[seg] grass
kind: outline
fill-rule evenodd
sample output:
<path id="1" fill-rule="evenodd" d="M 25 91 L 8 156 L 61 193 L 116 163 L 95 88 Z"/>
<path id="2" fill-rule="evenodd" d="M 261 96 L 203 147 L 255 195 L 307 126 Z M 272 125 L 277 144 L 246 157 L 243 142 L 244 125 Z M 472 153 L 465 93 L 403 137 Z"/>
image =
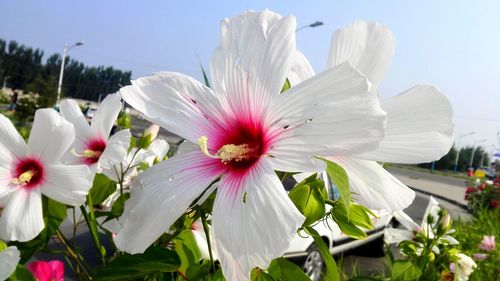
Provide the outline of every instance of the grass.
<path id="1" fill-rule="evenodd" d="M 432 174 L 444 176 L 457 178 L 467 180 L 471 180 L 472 178 L 467 176 L 465 173 L 460 172 L 456 173 L 452 171 L 444 170 L 433 170 Z M 426 173 L 431 173 L 430 169 L 424 168 L 423 168 L 411 165 L 399 164 L 387 163 L 389 164 L 384 164 L 385 167 L 396 167 L 404 169 L 418 171 Z"/>

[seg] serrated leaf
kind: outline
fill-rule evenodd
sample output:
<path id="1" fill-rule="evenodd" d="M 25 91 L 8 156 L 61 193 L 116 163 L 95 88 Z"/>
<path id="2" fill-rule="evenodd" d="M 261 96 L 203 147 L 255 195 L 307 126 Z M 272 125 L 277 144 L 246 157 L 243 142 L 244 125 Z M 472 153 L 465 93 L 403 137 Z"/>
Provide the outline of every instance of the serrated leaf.
<path id="1" fill-rule="evenodd" d="M 290 198 L 297 208 L 306 218 L 303 224 L 305 226 L 309 225 L 315 222 L 323 217 L 325 213 L 325 204 L 323 196 L 320 187 L 323 184 L 318 184 L 314 181 L 309 181 L 308 182 L 309 178 L 303 181 L 296 186 L 290 191 L 289 196 Z"/>
<path id="2" fill-rule="evenodd" d="M 93 203 L 98 205 L 100 204 L 107 199 L 110 195 L 116 191 L 116 183 L 104 175 L 102 174 L 96 174 L 94 178 L 92 187 L 90 190 L 90 195 L 93 199 Z"/>
<path id="3" fill-rule="evenodd" d="M 297 281 L 309 281 L 309 278 L 303 271 L 300 267 L 284 258 L 279 258 L 272 261 L 268 270 L 269 275 L 273 277 L 275 280 L 282 281 L 292 280 Z"/>
<path id="4" fill-rule="evenodd" d="M 349 207 L 351 200 L 351 196 L 349 184 L 348 176 L 344 169 L 339 165 L 332 161 L 323 158 L 319 158 L 327 163 L 327 167 L 326 171 L 330 179 L 337 188 L 343 201 L 346 211 L 347 216 L 349 219 Z"/>
<path id="5" fill-rule="evenodd" d="M 119 256 L 104 267 L 99 268 L 96 272 L 93 279 L 95 281 L 110 281 L 143 279 L 145 275 L 160 273 L 177 271 L 180 265 L 180 260 L 175 251 L 159 247 L 151 247 L 142 254 L 128 255 Z"/>
<path id="6" fill-rule="evenodd" d="M 337 224 L 342 232 L 350 237 L 357 239 L 362 239 L 367 236 L 365 232 L 357 227 L 354 223 L 355 222 L 348 219 L 347 214 L 345 207 L 342 202 L 337 202 L 335 206 L 329 211 L 333 219 Z"/>
<path id="7" fill-rule="evenodd" d="M 350 214 L 349 221 L 353 223 L 354 225 L 367 229 L 372 229 L 373 225 L 371 220 L 366 210 L 366 208 L 360 205 L 351 202 L 350 207 Z"/>

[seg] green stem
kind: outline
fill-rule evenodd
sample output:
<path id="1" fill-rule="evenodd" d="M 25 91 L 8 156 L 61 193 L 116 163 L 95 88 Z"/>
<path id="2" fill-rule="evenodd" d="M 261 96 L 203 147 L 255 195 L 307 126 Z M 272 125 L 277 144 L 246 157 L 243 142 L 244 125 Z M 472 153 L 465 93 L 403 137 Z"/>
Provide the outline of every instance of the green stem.
<path id="1" fill-rule="evenodd" d="M 66 249 L 68 254 L 75 262 L 77 266 L 77 268 L 79 268 L 83 274 L 85 278 L 85 280 L 92 280 L 92 278 L 89 272 L 88 266 L 84 264 L 84 261 L 80 254 L 73 248 L 63 234 L 59 229 L 56 229 L 56 234 L 60 241 Z"/>
<path id="2" fill-rule="evenodd" d="M 92 239 L 97 250 L 100 256 L 102 264 L 105 264 L 105 260 L 106 252 L 105 248 L 103 247 L 101 243 L 98 235 L 97 224 L 95 218 L 95 217 L 92 198 L 89 193 L 87 197 L 87 200 L 90 216 L 87 212 L 84 206 L 80 206 L 80 208 L 90 231 Z"/>
<path id="3" fill-rule="evenodd" d="M 201 214 L 201 218 L 203 226 L 204 231 L 206 236 L 208 249 L 211 265 L 212 271 L 215 272 L 215 265 L 212 252 L 210 237 L 209 232 L 208 224 L 206 219 L 206 215 L 204 210 L 200 210 Z"/>

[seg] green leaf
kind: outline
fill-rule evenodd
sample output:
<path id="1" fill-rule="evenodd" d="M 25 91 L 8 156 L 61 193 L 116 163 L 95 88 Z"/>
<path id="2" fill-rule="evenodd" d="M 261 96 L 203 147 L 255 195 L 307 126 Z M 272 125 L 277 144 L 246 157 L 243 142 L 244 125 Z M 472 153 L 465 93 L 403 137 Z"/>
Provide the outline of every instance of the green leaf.
<path id="1" fill-rule="evenodd" d="M 45 231 L 45 235 L 44 235 L 47 240 L 55 233 L 59 226 L 64 220 L 67 214 L 67 210 L 66 205 L 53 200 L 43 195 L 42 204 L 44 217 L 45 227 L 46 225 Z"/>
<path id="2" fill-rule="evenodd" d="M 98 269 L 95 274 L 93 280 L 96 281 L 110 281 L 143 279 L 144 276 L 151 274 L 170 272 L 174 272 L 178 270 L 180 265 L 180 260 L 175 251 L 159 247 L 151 247 L 142 254 L 128 255 L 119 256 L 107 265 Z"/>
<path id="3" fill-rule="evenodd" d="M 359 205 L 355 203 L 351 203 L 350 206 L 350 216 L 349 221 L 353 223 L 354 225 L 367 229 L 372 229 L 373 225 L 366 208 L 363 206 Z M 370 213 L 372 213 L 371 210 Z"/>
<path id="4" fill-rule="evenodd" d="M 305 226 L 309 225 L 315 222 L 323 217 L 325 213 L 325 203 L 322 191 L 321 190 L 321 186 L 324 186 L 323 181 L 315 179 L 316 175 L 313 175 L 300 183 L 291 190 L 289 194 L 290 198 L 297 208 L 306 218 L 303 224 Z"/>
<path id="5" fill-rule="evenodd" d="M 0 241 L 0 251 L 1 251 L 7 248 L 8 247 L 6 243 L 1 240 Z"/>
<path id="6" fill-rule="evenodd" d="M 225 277 L 223 276 L 221 268 L 219 268 L 216 273 L 212 276 L 212 281 L 226 281 Z"/>
<path id="7" fill-rule="evenodd" d="M 291 84 L 288 78 L 286 78 L 285 82 L 280 92 L 281 93 L 285 92 L 286 91 L 291 88 Z"/>
<path id="8" fill-rule="evenodd" d="M 416 280 L 420 277 L 422 273 L 420 269 L 410 261 L 397 261 L 392 265 L 392 269 L 391 280 L 396 281 L 407 281 Z"/>
<path id="9" fill-rule="evenodd" d="M 98 204 L 100 204 L 108 198 L 112 193 L 116 191 L 116 183 L 104 175 L 102 174 L 96 174 L 94 178 L 93 184 L 91 189 L 90 190 L 90 196 L 92 197 L 94 204 L 100 205 Z"/>
<path id="10" fill-rule="evenodd" d="M 123 193 L 123 195 L 119 196 L 116 201 L 113 205 L 111 209 L 110 213 L 106 220 L 107 221 L 111 220 L 112 219 L 120 217 L 123 214 L 125 202 L 130 198 L 130 193 Z"/>
<path id="11" fill-rule="evenodd" d="M 181 262 L 180 271 L 185 272 L 189 266 L 198 262 L 201 258 L 201 254 L 199 250 L 195 238 L 190 230 L 185 230 L 178 235 L 174 240 L 175 246 L 175 250 L 179 257 Z"/>
<path id="12" fill-rule="evenodd" d="M 309 277 L 304 273 L 302 269 L 295 264 L 283 258 L 279 258 L 272 261 L 268 269 L 269 275 L 273 277 L 275 280 L 282 281 L 292 280 L 297 281 L 310 281 Z"/>
<path id="13" fill-rule="evenodd" d="M 327 163 L 327 167 L 326 171 L 330 179 L 337 188 L 344 203 L 346 210 L 347 217 L 349 218 L 349 207 L 351 200 L 351 196 L 349 184 L 348 176 L 344 169 L 339 165 L 329 160 L 323 158 L 319 158 Z"/>
<path id="14" fill-rule="evenodd" d="M 185 275 L 187 276 L 188 280 L 209 281 L 211 280 L 210 275 L 210 273 L 207 267 L 197 263 L 194 263 L 189 266 L 186 271 Z"/>
<path id="15" fill-rule="evenodd" d="M 273 277 L 266 273 L 261 269 L 260 268 L 256 268 L 252 270 L 250 280 L 253 281 L 274 281 Z"/>
<path id="16" fill-rule="evenodd" d="M 326 270 L 326 275 L 324 279 L 326 281 L 340 281 L 340 277 L 338 269 L 336 264 L 329 250 L 328 246 L 319 234 L 314 228 L 308 226 L 304 228 L 309 235 L 314 239 L 316 246 L 320 252 L 322 257 L 325 262 Z"/>
<path id="17" fill-rule="evenodd" d="M 347 235 L 353 238 L 358 239 L 362 239 L 367 236 L 365 232 L 357 227 L 354 223 L 354 221 L 348 220 L 347 213 L 344 206 L 342 201 L 337 201 L 334 207 L 329 211 L 333 219 L 337 224 L 342 232 Z"/>
<path id="18" fill-rule="evenodd" d="M 208 77 L 202 64 L 200 63 L 201 70 L 203 75 L 205 86 L 209 88 L 211 87 L 209 81 Z"/>
<path id="19" fill-rule="evenodd" d="M 31 272 L 23 265 L 17 265 L 17 266 L 14 272 L 9 278 L 10 281 L 35 281 L 35 279 Z"/>

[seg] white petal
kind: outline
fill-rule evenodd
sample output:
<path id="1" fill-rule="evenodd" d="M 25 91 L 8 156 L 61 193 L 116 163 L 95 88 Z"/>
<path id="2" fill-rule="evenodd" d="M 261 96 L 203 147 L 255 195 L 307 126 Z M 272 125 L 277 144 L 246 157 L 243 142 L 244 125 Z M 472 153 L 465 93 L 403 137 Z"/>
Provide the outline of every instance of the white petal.
<path id="1" fill-rule="evenodd" d="M 409 188 L 393 176 L 375 161 L 362 160 L 346 157 L 327 157 L 331 160 L 337 163 L 343 167 L 347 173 L 349 180 L 351 190 L 354 194 L 355 200 L 366 207 L 377 210 L 384 209 L 395 211 L 405 209 L 413 202 L 415 195 L 414 191 Z"/>
<path id="2" fill-rule="evenodd" d="M 283 17 L 275 13 L 266 10 L 261 12 L 248 11 L 238 16 L 223 20 L 221 24 L 221 44 L 214 54 L 211 65 L 213 85 L 216 93 L 224 97 L 233 114 L 246 119 L 260 117 L 256 116 L 266 107 L 270 97 L 279 94 L 284 84 L 292 62 L 292 55 L 296 53 L 295 40 L 295 18 L 291 16 Z"/>
<path id="3" fill-rule="evenodd" d="M 293 58 L 293 62 L 290 70 L 287 76 L 291 85 L 294 86 L 307 79 L 311 77 L 315 74 L 313 69 L 306 57 L 299 51 L 296 51 Z"/>
<path id="4" fill-rule="evenodd" d="M 206 236 L 201 220 L 196 220 L 193 224 L 192 234 L 200 251 L 201 255 L 202 258 L 208 260 L 210 259 L 210 255 Z M 208 225 L 210 241 L 211 242 L 212 256 L 214 259 L 218 259 L 214 251 L 216 247 L 215 245 L 215 241 L 213 238 L 213 233 L 212 228 Z"/>
<path id="5" fill-rule="evenodd" d="M 114 240 L 119 249 L 131 253 L 141 253 L 159 237 L 168 230 L 173 222 L 186 211 L 190 205 L 203 191 L 213 181 L 218 177 L 224 168 L 218 159 L 210 159 L 198 151 L 175 156 L 168 160 L 155 165 L 138 176 L 131 187 L 131 198 L 126 202 L 124 213 L 120 219 L 122 228 Z"/>
<path id="6" fill-rule="evenodd" d="M 317 75 L 293 87 L 284 94 L 280 95 L 273 100 L 269 108 L 266 126 L 273 126 L 273 130 L 270 134 L 275 136 L 269 154 L 279 158 L 280 153 L 300 153 L 306 156 L 346 154 L 358 153 L 375 149 L 384 135 L 386 113 L 381 109 L 375 91 L 371 91 L 369 84 L 364 76 L 347 63 L 345 63 Z"/>
<path id="7" fill-rule="evenodd" d="M 323 171 L 326 169 L 326 163 L 323 161 L 315 158 L 303 157 L 302 155 L 290 153 L 290 155 L 284 155 L 283 153 L 279 155 L 279 158 L 276 157 L 268 159 L 271 166 L 272 166 L 273 170 L 291 172 L 300 172 L 315 173 Z"/>
<path id="8" fill-rule="evenodd" d="M 452 107 L 447 97 L 432 86 L 415 86 L 397 96 L 384 100 L 381 104 L 382 108 L 387 112 L 386 136 L 377 150 L 360 155 L 361 158 L 385 162 L 402 163 L 406 163 L 410 164 L 415 163 L 430 162 L 439 159 L 449 151 L 453 143 L 453 134 Z"/>
<path id="9" fill-rule="evenodd" d="M 332 67 L 347 61 L 349 62 L 362 73 L 368 77 L 369 81 L 378 87 L 389 67 L 394 55 L 395 47 L 395 39 L 391 31 L 379 23 L 373 22 L 356 21 L 338 30 L 333 34 L 329 57 L 327 62 L 328 67 Z"/>
<path id="10" fill-rule="evenodd" d="M 396 220 L 400 223 L 408 230 L 413 232 L 417 232 L 420 230 L 420 226 L 415 222 L 405 213 L 401 210 L 393 213 Z"/>
<path id="11" fill-rule="evenodd" d="M 43 230 L 44 226 L 42 211 L 42 207 L 41 194 L 39 188 L 36 187 L 31 189 L 21 188 L 11 194 L 8 202 L 4 209 L 0 218 L 0 238 L 9 241 L 16 241 L 25 242 L 34 238 Z"/>
<path id="12" fill-rule="evenodd" d="M 12 123 L 8 118 L 1 114 L 0 115 L 0 166 L 5 168 L 10 169 L 11 163 L 15 158 L 24 156 L 26 153 L 27 147 L 25 142 L 17 131 Z"/>
<path id="13" fill-rule="evenodd" d="M 266 159 L 262 159 L 246 174 L 229 174 L 224 176 L 221 181 L 214 205 L 212 225 L 217 243 L 217 252 L 226 280 L 249 280 L 251 270 L 256 267 L 267 268 L 271 260 L 284 254 L 292 240 L 296 235 L 297 228 L 303 223 L 304 219 L 288 197 L 280 181 Z"/>
<path id="14" fill-rule="evenodd" d="M 107 139 L 116 120 L 118 116 L 121 109 L 122 105 L 120 94 L 109 94 L 101 103 L 99 108 L 96 112 L 94 118 L 93 116 L 91 127 L 94 132 L 98 133 L 101 138 Z"/>
<path id="15" fill-rule="evenodd" d="M 147 77 L 143 77 L 136 80 L 132 81 L 132 86 L 127 86 L 120 89 L 120 92 L 124 100 L 145 116 L 151 122 L 157 124 L 171 132 L 191 141 L 196 144 L 199 137 L 206 135 L 210 140 L 215 138 L 210 132 L 218 130 L 216 124 L 223 122 L 225 117 L 221 115 L 222 107 L 213 92 L 207 87 L 190 77 L 179 73 L 171 72 L 161 72 Z"/>
<path id="16" fill-rule="evenodd" d="M 111 136 L 107 142 L 106 147 L 104 151 L 99 159 L 99 169 L 112 169 L 113 165 L 121 163 L 123 159 L 127 156 L 127 152 L 130 145 L 130 141 L 131 135 L 130 130 L 126 129 L 118 132 Z"/>
<path id="17" fill-rule="evenodd" d="M 156 158 L 159 158 L 161 161 L 165 157 L 169 149 L 169 144 L 164 140 L 159 139 L 155 139 L 150 145 L 148 148 L 144 161 L 145 161 L 151 166 L 152 166 Z"/>
<path id="18" fill-rule="evenodd" d="M 193 151 L 198 150 L 200 149 L 199 145 L 186 140 L 184 140 L 178 147 L 177 154 L 182 154 L 184 153 Z"/>
<path id="19" fill-rule="evenodd" d="M 73 125 L 64 119 L 53 109 L 40 109 L 36 111 L 33 126 L 29 137 L 28 146 L 29 153 L 40 157 L 46 163 L 54 163 L 60 159 L 62 155 L 66 153 L 69 149 L 74 140 L 75 133 Z"/>
<path id="20" fill-rule="evenodd" d="M 415 236 L 411 231 L 400 229 L 390 228 L 386 228 L 384 231 L 384 241 L 388 244 L 396 244 L 406 240 L 411 240 L 416 237 Z"/>
<path id="21" fill-rule="evenodd" d="M 48 197 L 64 204 L 74 206 L 76 207 L 82 205 L 86 200 L 86 196 L 92 184 L 93 176 L 86 165 L 48 165 L 46 168 L 46 175 L 44 184 L 40 186 L 42 193 Z"/>
<path id="22" fill-rule="evenodd" d="M 431 197 L 430 195 L 428 204 L 425 212 L 423 218 L 420 229 L 426 233 L 429 228 L 434 228 L 437 223 L 438 218 L 438 214 L 441 209 L 439 206 L 439 202 L 432 196 Z M 430 225 L 427 222 L 427 218 L 430 214 L 433 218 L 434 223 Z M 428 235 L 430 238 L 434 237 L 432 230 Z"/>
<path id="23" fill-rule="evenodd" d="M 4 168 L 0 166 L 0 198 L 4 197 L 11 193 L 19 188 L 18 185 L 16 185 L 12 184 L 12 174 L 11 169 Z"/>
<path id="24" fill-rule="evenodd" d="M 20 253 L 18 249 L 14 246 L 10 246 L 0 252 L 0 280 L 7 280 L 11 274 L 15 271 L 16 267 L 20 260 Z"/>
<path id="25" fill-rule="evenodd" d="M 65 99 L 60 104 L 60 111 L 62 116 L 68 121 L 74 125 L 75 131 L 75 140 L 82 144 L 86 144 L 87 140 L 91 139 L 96 136 L 92 131 L 90 126 L 77 103 L 71 99 Z"/>

